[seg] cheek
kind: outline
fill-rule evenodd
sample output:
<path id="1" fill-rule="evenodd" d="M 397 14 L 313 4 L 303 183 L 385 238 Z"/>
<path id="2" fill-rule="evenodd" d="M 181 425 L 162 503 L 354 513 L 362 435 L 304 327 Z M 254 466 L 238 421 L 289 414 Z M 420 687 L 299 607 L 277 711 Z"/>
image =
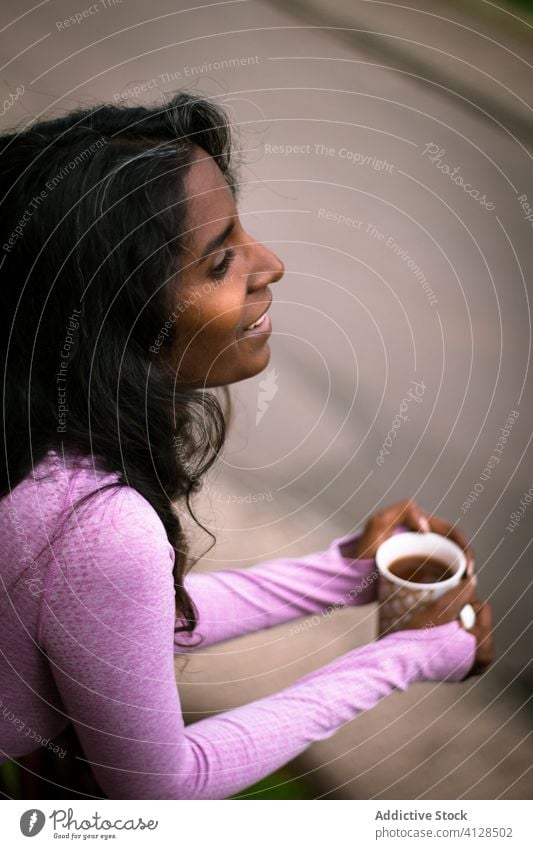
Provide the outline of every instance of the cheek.
<path id="1" fill-rule="evenodd" d="M 216 290 L 198 294 L 194 301 L 189 294 L 188 299 L 191 303 L 183 314 L 181 320 L 176 323 L 178 335 L 185 335 L 192 346 L 206 343 L 218 346 L 226 344 L 240 333 L 242 323 L 243 301 L 241 293 L 232 289 L 231 284 L 225 284 L 221 283 Z"/>

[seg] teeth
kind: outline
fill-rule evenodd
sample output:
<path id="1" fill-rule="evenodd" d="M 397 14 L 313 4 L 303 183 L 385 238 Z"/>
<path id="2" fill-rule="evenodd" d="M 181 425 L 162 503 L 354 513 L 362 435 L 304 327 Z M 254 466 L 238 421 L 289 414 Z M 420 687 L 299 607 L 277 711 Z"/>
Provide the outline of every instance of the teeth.
<path id="1" fill-rule="evenodd" d="M 247 327 L 246 330 L 250 330 L 253 329 L 261 324 L 262 324 L 266 317 L 266 310 L 265 313 L 253 324 Z"/>

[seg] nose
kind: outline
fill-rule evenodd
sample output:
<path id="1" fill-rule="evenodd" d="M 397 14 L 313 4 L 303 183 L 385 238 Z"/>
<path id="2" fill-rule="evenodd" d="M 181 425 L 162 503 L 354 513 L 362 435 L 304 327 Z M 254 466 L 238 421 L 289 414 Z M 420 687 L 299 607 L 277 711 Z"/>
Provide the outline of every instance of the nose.
<path id="1" fill-rule="evenodd" d="M 272 283 L 278 282 L 284 275 L 285 271 L 285 266 L 281 259 L 272 251 L 263 244 L 251 238 L 254 254 L 252 264 L 252 269 L 250 275 L 250 281 L 252 288 L 263 288 Z"/>
<path id="2" fill-rule="evenodd" d="M 275 268 L 272 274 L 272 278 L 270 282 L 277 282 L 284 276 L 285 272 L 285 266 L 281 259 L 275 254 L 271 252 L 271 254 L 275 262 Z"/>

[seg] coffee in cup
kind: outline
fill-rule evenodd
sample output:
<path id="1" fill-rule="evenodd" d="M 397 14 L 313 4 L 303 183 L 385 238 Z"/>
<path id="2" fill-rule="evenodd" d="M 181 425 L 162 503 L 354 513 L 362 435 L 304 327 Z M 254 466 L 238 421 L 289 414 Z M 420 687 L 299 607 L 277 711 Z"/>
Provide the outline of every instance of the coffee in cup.
<path id="1" fill-rule="evenodd" d="M 435 557 L 430 557 L 418 554 L 414 555 L 410 555 L 404 555 L 390 563 L 388 567 L 389 571 L 394 575 L 408 582 L 421 583 L 436 583 L 444 580 L 448 580 L 454 576 L 454 570 L 444 561 Z"/>
<path id="2" fill-rule="evenodd" d="M 377 550 L 376 557 L 379 578 L 378 585 L 379 616 L 378 621 L 378 636 L 408 627 L 409 619 L 416 613 L 429 606 L 439 597 L 458 584 L 466 570 L 466 557 L 462 549 L 449 538 L 430 532 L 402 532 L 389 537 Z"/>

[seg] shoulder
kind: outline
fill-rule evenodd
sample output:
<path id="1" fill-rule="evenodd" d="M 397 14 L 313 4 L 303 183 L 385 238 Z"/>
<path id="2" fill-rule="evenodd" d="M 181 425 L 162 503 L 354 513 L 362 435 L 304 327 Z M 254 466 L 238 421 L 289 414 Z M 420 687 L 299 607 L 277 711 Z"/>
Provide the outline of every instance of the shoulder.
<path id="1" fill-rule="evenodd" d="M 150 619 L 150 610 L 156 610 L 158 616 L 173 617 L 174 591 L 173 580 L 174 550 L 169 541 L 162 521 L 153 506 L 133 487 L 118 485 L 103 489 L 107 484 L 117 484 L 117 476 L 81 467 L 72 479 L 59 536 L 53 545 L 53 555 L 41 615 L 41 638 L 52 621 L 67 621 L 70 629 L 73 618 L 82 622 L 97 620 L 94 625 L 105 622 L 111 628 L 133 615 L 138 622 Z M 79 506 L 77 502 L 86 496 L 91 496 Z"/>
<path id="2" fill-rule="evenodd" d="M 91 553 L 100 557 L 109 556 L 112 551 L 127 549 L 134 557 L 149 556 L 154 560 L 164 558 L 167 562 L 174 562 L 174 550 L 168 539 L 164 524 L 154 507 L 135 487 L 124 485 L 119 472 L 107 472 L 90 456 L 51 450 L 13 490 L 2 505 L 2 512 L 7 511 L 10 518 L 22 526 L 27 534 L 45 544 L 50 554 L 62 551 L 79 561 Z"/>
<path id="3" fill-rule="evenodd" d="M 59 554 L 62 562 L 76 564 L 80 573 L 89 568 L 89 562 L 107 563 L 117 574 L 134 562 L 141 568 L 145 563 L 174 564 L 175 552 L 168 539 L 164 525 L 156 510 L 136 488 L 123 484 L 119 472 L 107 472 L 89 456 L 65 455 L 51 450 L 38 471 L 47 473 L 52 483 L 48 484 L 56 493 L 57 508 L 53 524 L 55 528 L 50 541 L 55 561 Z"/>
<path id="4" fill-rule="evenodd" d="M 153 558 L 163 554 L 173 561 L 174 551 L 168 539 L 164 525 L 156 510 L 136 488 L 122 484 L 118 472 L 108 473 L 85 462 L 77 466 L 71 477 L 64 513 L 71 534 L 75 531 L 82 536 L 84 548 L 91 551 L 100 551 L 125 547 L 133 554 L 150 553 Z"/>

